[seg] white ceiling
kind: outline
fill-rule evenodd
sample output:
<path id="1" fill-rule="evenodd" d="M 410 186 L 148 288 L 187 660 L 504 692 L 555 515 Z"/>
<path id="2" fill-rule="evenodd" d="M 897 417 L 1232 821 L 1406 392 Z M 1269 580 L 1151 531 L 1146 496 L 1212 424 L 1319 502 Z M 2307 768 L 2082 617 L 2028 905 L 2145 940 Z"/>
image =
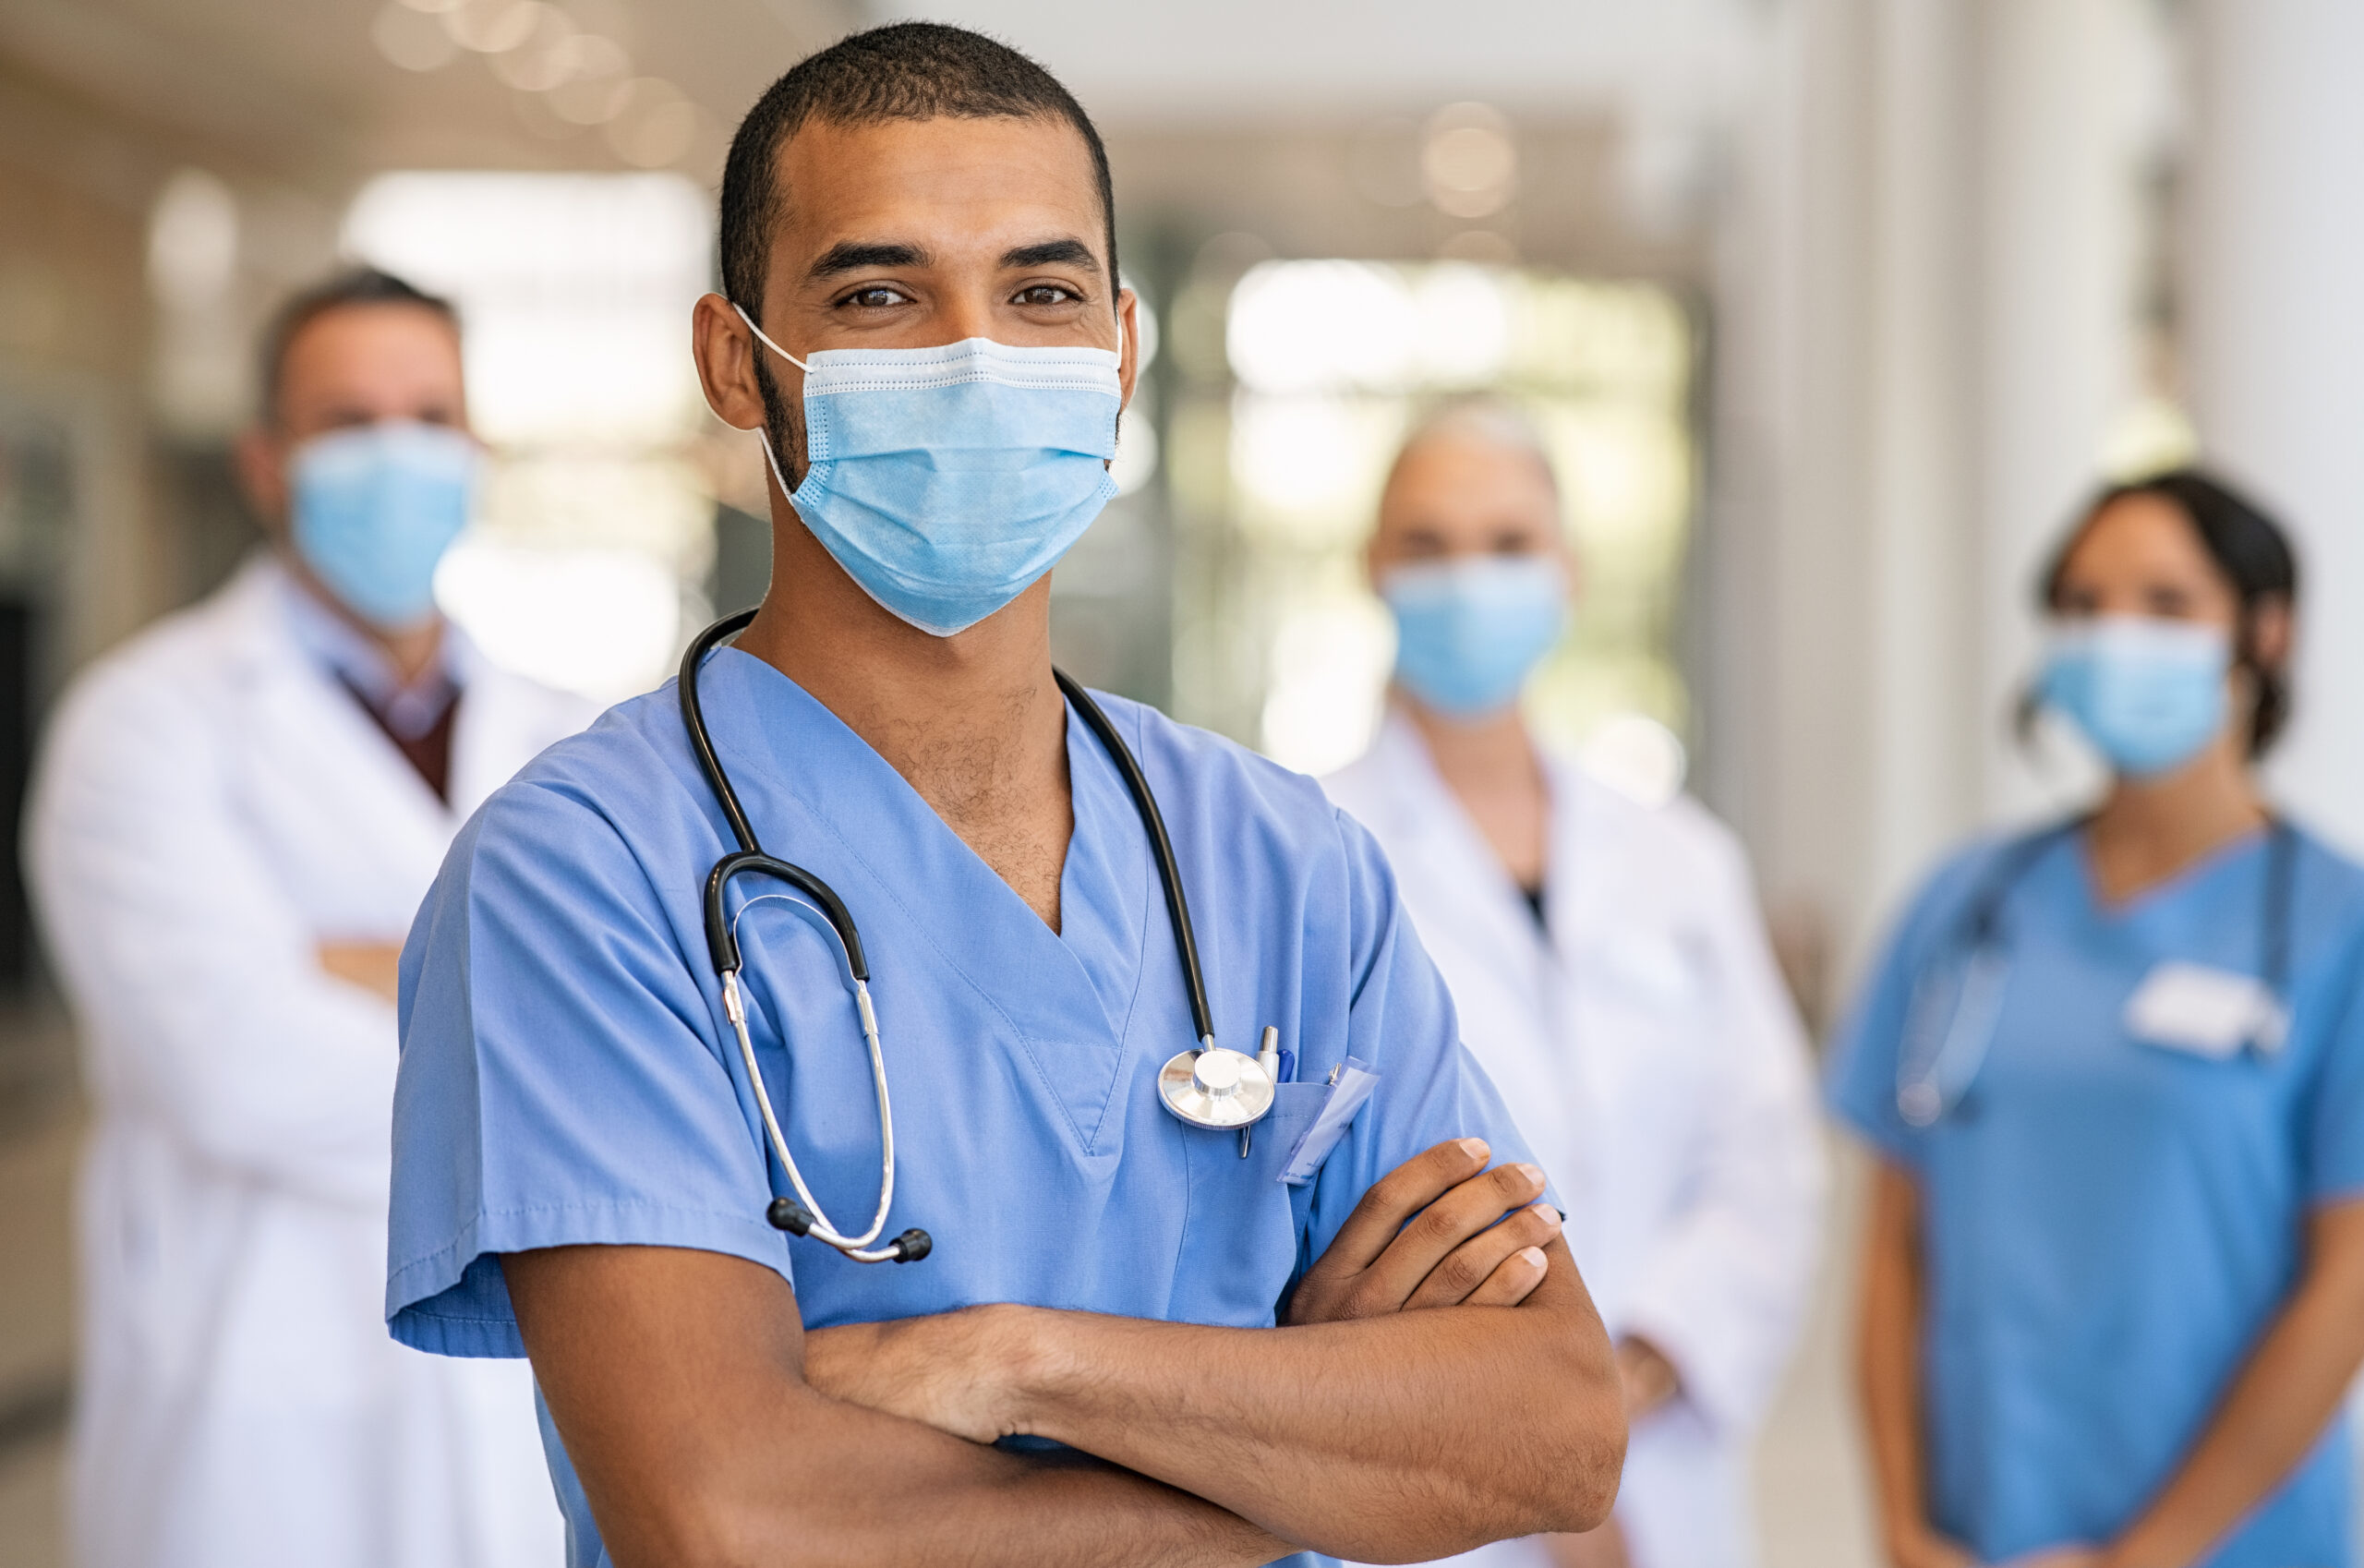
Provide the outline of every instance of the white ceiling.
<path id="1" fill-rule="evenodd" d="M 1140 121 L 1268 120 L 1425 107 L 1462 99 L 1486 100 L 1515 115 L 1559 118 L 1604 110 L 1690 123 L 1716 115 L 1747 87 L 1769 0 L 1486 0 L 1483 4 L 1441 5 L 1432 0 L 930 0 L 916 6 L 873 0 L 874 16 L 926 18 L 976 27 L 1030 52 L 1061 76 L 1099 120 L 1116 127 Z"/>
<path id="2" fill-rule="evenodd" d="M 1393 0 L 923 0 L 925 15 L 985 30 L 1030 52 L 1064 78 L 1109 132 L 1129 193 L 1185 228 L 1250 228 L 1292 252 L 1424 255 L 1453 242 L 1456 228 L 1426 208 L 1379 205 L 1354 191 L 1355 140 L 1392 115 L 1417 118 L 1458 100 L 1484 100 L 1522 125 L 1521 204 L 1496 223 L 1525 255 L 1620 271 L 1679 271 L 1629 234 L 1630 192 L 1655 165 L 1635 150 L 1695 147 L 1751 85 L 1771 0 L 1490 0 L 1484 7 Z M 419 73 L 392 65 L 371 42 L 372 22 L 392 0 L 0 0 L 0 158 L 70 161 L 84 185 L 106 177 L 119 205 L 140 211 L 175 167 L 196 163 L 249 192 L 280 190 L 306 233 L 330 233 L 328 218 L 369 173 L 400 168 L 615 169 L 626 164 L 600 131 L 563 126 L 472 53 Z M 573 16 L 599 18 L 629 47 L 633 72 L 670 80 L 705 112 L 705 134 L 676 166 L 704 183 L 716 177 L 726 131 L 778 71 L 851 28 L 907 12 L 899 0 L 555 0 Z M 26 102 L 51 91 L 64 95 L 30 125 Z M 1698 158 L 1673 159 L 1680 188 Z"/>
<path id="3" fill-rule="evenodd" d="M 537 131 L 516 113 L 518 92 L 498 81 L 483 58 L 464 53 L 438 69 L 417 74 L 390 64 L 371 43 L 371 24 L 385 0 L 0 0 L 0 59 L 85 96 L 111 114 L 300 183 L 338 187 L 372 169 L 408 166 L 607 167 L 621 163 L 595 131 L 556 136 L 546 116 Z M 852 0 L 615 0 L 599 7 L 622 22 L 636 72 L 670 79 L 720 125 L 730 125 L 780 70 L 862 19 Z"/>

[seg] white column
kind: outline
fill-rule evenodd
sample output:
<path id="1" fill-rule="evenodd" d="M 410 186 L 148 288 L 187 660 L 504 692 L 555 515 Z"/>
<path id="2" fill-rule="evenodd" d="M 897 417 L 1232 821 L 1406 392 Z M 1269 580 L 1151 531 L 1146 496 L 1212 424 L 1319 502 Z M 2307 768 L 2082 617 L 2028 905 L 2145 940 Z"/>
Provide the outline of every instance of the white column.
<path id="1" fill-rule="evenodd" d="M 2134 385 L 2141 163 L 2132 114 L 2141 0 L 1805 0 L 1775 12 L 1767 90 L 1741 149 L 1719 283 L 1719 493 L 1712 532 L 1717 634 L 1708 785 L 1744 825 L 1773 897 L 1819 905 L 1849 970 L 1885 915 L 1936 856 L 1985 819 L 2030 810 L 2037 789 L 2008 734 L 2008 709 L 2032 649 L 2030 580 L 2045 549 L 2094 479 L 2105 432 Z"/>
<path id="2" fill-rule="evenodd" d="M 1965 588 L 1977 575 L 1971 532 L 1976 497 L 1973 351 L 1978 332 L 1974 124 L 1978 85 L 1974 7 L 1958 0 L 1883 0 L 1876 19 L 1872 286 L 1864 302 L 1870 322 L 1870 392 L 1864 453 L 1872 495 L 1867 542 L 1873 568 L 1872 722 L 1875 800 L 1856 828 L 1869 836 L 1874 899 L 1892 904 L 1977 814 L 1977 732 L 1964 722 L 1974 695 L 1977 598 Z"/>
<path id="3" fill-rule="evenodd" d="M 1961 716 L 1982 766 L 1972 809 L 1983 818 L 2019 817 L 2056 805 L 2065 779 L 2038 778 L 2008 730 L 2008 716 L 2032 662 L 2039 621 L 2032 601 L 2035 577 L 2074 511 L 2095 485 L 2107 430 L 2136 392 L 2142 180 L 2139 90 L 2143 0 L 1996 0 L 1979 8 L 1984 30 L 1980 119 L 1977 578 L 1981 605 L 1967 637 L 1975 650 L 1974 710 Z"/>
<path id="4" fill-rule="evenodd" d="M 2296 725 L 2273 772 L 2278 791 L 2293 810 L 2353 850 L 2364 849 L 2364 6 L 2340 0 L 2201 0 L 2195 9 L 2191 54 L 2198 91 L 2183 260 L 2185 335 L 2191 394 L 2206 456 L 2260 496 L 2298 536 L 2303 577 Z"/>
<path id="5" fill-rule="evenodd" d="M 1706 742 L 1699 785 L 1747 838 L 1767 903 L 1803 930 L 1824 927 L 1849 952 L 1860 944 L 1870 899 L 1869 850 L 1862 827 L 1875 797 L 1869 645 L 1874 604 L 1864 479 L 1868 181 L 1872 150 L 1870 42 L 1876 0 L 1802 0 L 1767 11 L 1765 74 L 1731 145 L 1733 177 L 1721 187 L 1717 221 L 1715 404 L 1706 561 Z"/>

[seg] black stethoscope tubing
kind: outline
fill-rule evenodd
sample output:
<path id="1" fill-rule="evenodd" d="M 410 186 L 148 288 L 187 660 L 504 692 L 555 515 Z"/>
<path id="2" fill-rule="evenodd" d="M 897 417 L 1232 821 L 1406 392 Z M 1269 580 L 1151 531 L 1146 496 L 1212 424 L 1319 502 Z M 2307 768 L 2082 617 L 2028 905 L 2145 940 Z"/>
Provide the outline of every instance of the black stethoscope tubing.
<path id="1" fill-rule="evenodd" d="M 840 940 L 851 979 L 865 988 L 870 973 L 856 922 L 836 892 L 816 874 L 765 852 L 715 747 L 700 700 L 698 676 L 706 658 L 723 641 L 744 630 L 757 612 L 751 609 L 719 618 L 694 639 L 684 655 L 677 684 L 682 719 L 695 760 L 719 804 L 738 848 L 717 860 L 705 880 L 702 912 L 710 958 L 718 977 L 734 978 L 743 966 L 741 948 L 727 910 L 727 890 L 742 875 L 766 876 L 790 884 L 809 899 Z M 1126 784 L 1151 845 L 1175 935 L 1195 1034 L 1203 1048 L 1212 1046 L 1214 1031 L 1198 945 L 1176 860 L 1163 815 L 1139 762 L 1099 705 L 1074 680 L 1055 669 L 1056 685 L 1104 747 Z M 814 1217 L 803 1205 L 785 1196 L 775 1199 L 766 1212 L 772 1224 L 802 1236 L 814 1230 Z M 924 1230 L 906 1230 L 884 1251 L 899 1262 L 924 1257 L 933 1245 Z M 891 1126 L 882 1133 L 891 1150 Z M 882 1122 L 892 1122 L 886 1114 L 882 1090 Z M 891 1154 L 886 1181 L 891 1191 Z"/>

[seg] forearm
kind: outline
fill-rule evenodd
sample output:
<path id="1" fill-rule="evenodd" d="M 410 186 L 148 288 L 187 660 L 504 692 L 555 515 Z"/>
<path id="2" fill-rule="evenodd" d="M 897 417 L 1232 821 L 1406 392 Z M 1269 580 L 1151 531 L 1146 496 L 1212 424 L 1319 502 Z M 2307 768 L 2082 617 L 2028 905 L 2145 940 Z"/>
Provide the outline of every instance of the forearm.
<path id="1" fill-rule="evenodd" d="M 706 1252 L 659 1248 L 577 1247 L 505 1255 L 501 1263 L 536 1375 L 611 1558 L 621 1568 L 802 1568 L 820 1564 L 962 1564 L 966 1568 L 1061 1568 L 1121 1562 L 1171 1568 L 1249 1568 L 1292 1550 L 1206 1501 L 1077 1456 L 1050 1459 L 1004 1453 L 901 1417 L 825 1396 L 802 1378 L 806 1345 L 786 1282 L 747 1261 Z"/>
<path id="2" fill-rule="evenodd" d="M 1267 1330 L 1230 1330 L 1067 1313 L 1036 1340 L 1048 1353 L 1031 1357 L 1030 1386 L 1015 1391 L 1018 1417 L 1029 1429 L 1206 1498 L 1284 1537 L 1343 1556 L 1371 1559 L 1441 1556 L 1492 1538 L 1597 1526 L 1613 1499 L 1624 1439 L 1621 1390 L 1605 1338 L 1563 1250 L 1552 1261 L 1553 1297 L 1515 1308 L 1451 1308 L 1361 1321 Z"/>
<path id="3" fill-rule="evenodd" d="M 1918 1364 L 1919 1321 L 1916 1194 L 1903 1174 L 1883 1167 L 1876 1174 L 1861 1285 L 1858 1376 L 1883 1531 L 1894 1556 L 1904 1540 L 1928 1532 L 1922 1463 Z"/>
<path id="4" fill-rule="evenodd" d="M 626 1542 L 603 1524 L 618 1568 L 722 1562 L 802 1568 L 810 1564 L 926 1565 L 959 1562 L 972 1568 L 1080 1568 L 1115 1562 L 1172 1568 L 1253 1568 L 1296 1550 L 1210 1502 L 1084 1456 L 1019 1456 L 966 1442 L 910 1420 L 836 1405 L 802 1426 L 791 1451 L 754 1444 L 731 1475 L 714 1478 L 694 1528 L 727 1532 L 694 1542 L 672 1533 Z M 642 1520 L 665 1520 L 669 1511 L 652 1506 L 630 1511 Z"/>
<path id="5" fill-rule="evenodd" d="M 2352 1256 L 2315 1266 L 2267 1332 L 2184 1463 L 2154 1502 L 2106 1554 L 2113 1568 L 2175 1568 L 2198 1561 L 2229 1528 L 2288 1476 L 2333 1420 L 2364 1349 L 2364 1271 Z"/>

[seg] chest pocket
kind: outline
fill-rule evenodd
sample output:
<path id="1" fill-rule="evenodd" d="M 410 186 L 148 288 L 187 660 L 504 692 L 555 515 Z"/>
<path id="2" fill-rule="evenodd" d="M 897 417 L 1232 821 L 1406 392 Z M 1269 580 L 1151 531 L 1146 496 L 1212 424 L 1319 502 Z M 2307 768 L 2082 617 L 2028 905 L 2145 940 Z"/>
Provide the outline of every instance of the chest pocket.
<path id="1" fill-rule="evenodd" d="M 1193 1128 L 1168 1116 L 1175 1135 L 1183 1139 L 1186 1213 L 1177 1272 L 1193 1300 L 1205 1306 L 1204 1321 L 1237 1326 L 1272 1325 L 1277 1305 L 1297 1272 L 1311 1188 L 1287 1188 L 1278 1179 L 1293 1149 L 1317 1116 L 1330 1091 L 1324 1083 L 1279 1084 L 1272 1110 L 1253 1126 L 1248 1156 L 1240 1154 L 1238 1133 Z"/>

